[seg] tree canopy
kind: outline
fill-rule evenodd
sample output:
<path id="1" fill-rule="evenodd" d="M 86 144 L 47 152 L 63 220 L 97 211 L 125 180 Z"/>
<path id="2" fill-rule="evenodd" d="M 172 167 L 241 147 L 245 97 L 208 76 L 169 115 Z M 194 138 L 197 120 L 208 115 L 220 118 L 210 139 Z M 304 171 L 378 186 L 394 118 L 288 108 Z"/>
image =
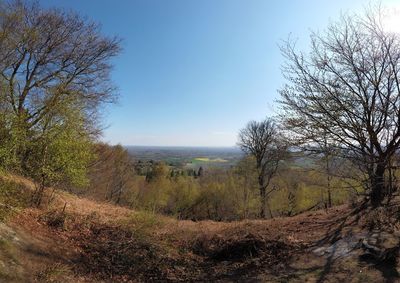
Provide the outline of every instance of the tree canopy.
<path id="1" fill-rule="evenodd" d="M 11 1 L 3 3 L 0 8 L 0 166 L 10 170 L 16 170 L 34 179 L 44 186 L 54 181 L 68 178 L 82 184 L 90 151 L 88 146 L 98 135 L 100 128 L 100 111 L 104 104 L 115 101 L 117 93 L 110 77 L 112 65 L 110 60 L 120 52 L 120 40 L 115 37 L 109 37 L 102 35 L 99 25 L 91 22 L 74 13 L 58 9 L 44 9 L 34 2 L 24 1 Z"/>

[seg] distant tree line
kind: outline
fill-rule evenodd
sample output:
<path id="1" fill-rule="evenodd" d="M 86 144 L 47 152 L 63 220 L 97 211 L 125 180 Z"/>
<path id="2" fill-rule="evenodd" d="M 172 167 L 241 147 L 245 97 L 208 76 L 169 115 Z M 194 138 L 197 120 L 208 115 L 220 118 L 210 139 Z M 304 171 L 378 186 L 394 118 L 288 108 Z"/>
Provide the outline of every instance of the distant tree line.
<path id="1" fill-rule="evenodd" d="M 178 168 L 162 162 L 135 160 L 122 146 L 110 146 L 106 144 L 100 144 L 97 148 L 95 161 L 91 165 L 89 171 L 90 180 L 89 186 L 83 189 L 73 189 L 72 192 L 102 201 L 106 201 L 125 206 L 135 209 L 175 216 L 180 219 L 201 220 L 210 219 L 220 221 L 228 221 L 260 217 L 260 211 L 264 210 L 266 218 L 281 216 L 292 216 L 308 210 L 327 207 L 328 193 L 325 186 L 326 175 L 321 158 L 314 158 L 315 163 L 310 168 L 302 167 L 297 167 L 291 159 L 299 158 L 302 153 L 285 152 L 285 159 L 279 159 L 279 166 L 275 168 L 268 185 L 266 203 L 260 200 L 259 172 L 256 167 L 257 163 L 254 156 L 248 155 L 231 168 L 217 169 L 218 168 L 199 169 L 196 174 L 186 173 L 197 171 L 192 169 Z M 348 183 L 354 181 L 331 176 L 332 205 L 341 204 L 357 197 L 357 192 L 343 189 Z M 305 159 L 310 158 L 304 154 Z M 137 170 L 142 170 L 139 174 Z"/>

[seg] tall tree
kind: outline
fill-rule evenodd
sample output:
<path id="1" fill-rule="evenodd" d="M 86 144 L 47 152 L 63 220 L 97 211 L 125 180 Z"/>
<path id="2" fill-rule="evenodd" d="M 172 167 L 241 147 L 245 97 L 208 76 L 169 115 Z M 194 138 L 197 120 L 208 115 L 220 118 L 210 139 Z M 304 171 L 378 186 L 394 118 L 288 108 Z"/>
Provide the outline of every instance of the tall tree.
<path id="1" fill-rule="evenodd" d="M 272 178 L 277 171 L 279 162 L 283 158 L 286 151 L 286 146 L 282 139 L 278 133 L 276 124 L 269 117 L 261 122 L 251 121 L 239 133 L 239 140 L 238 144 L 244 152 L 254 157 L 256 164 L 260 197 L 260 217 L 265 219 L 266 213 L 268 196 L 272 193 L 274 189 L 268 189 Z"/>
<path id="2" fill-rule="evenodd" d="M 400 145 L 400 38 L 398 34 L 386 32 L 381 22 L 383 16 L 381 11 L 374 12 L 368 11 L 363 15 L 343 16 L 338 22 L 330 24 L 324 33 L 311 33 L 311 51 L 307 53 L 297 51 L 293 42 L 289 40 L 281 49 L 287 60 L 283 70 L 288 82 L 281 92 L 283 111 L 282 116 L 295 138 L 310 147 L 326 142 L 335 147 L 334 150 L 358 166 L 365 176 L 364 180 L 372 203 L 375 207 L 381 204 L 386 194 L 385 174 L 390 161 Z"/>
<path id="3" fill-rule="evenodd" d="M 9 1 L 0 6 L 0 80 L 2 94 L 0 98 L 1 108 L 8 116 L 8 121 L 4 126 L 9 130 L 10 140 L 17 130 L 22 137 L 18 137 L 19 144 L 13 148 L 17 156 L 23 161 L 27 158 L 26 146 L 30 141 L 38 138 L 50 126 L 45 122 L 56 116 L 60 117 L 59 124 L 63 121 L 62 117 L 66 104 L 79 110 L 85 131 L 90 134 L 96 133 L 98 129 L 98 111 L 103 104 L 115 100 L 115 88 L 110 80 L 111 58 L 118 54 L 120 48 L 118 39 L 101 35 L 99 26 L 82 18 L 77 14 L 56 9 L 43 9 L 36 3 L 21 1 Z"/>
<path id="4" fill-rule="evenodd" d="M 246 156 L 241 159 L 233 169 L 233 171 L 236 177 L 236 181 L 239 193 L 238 209 L 241 213 L 241 218 L 246 219 L 250 216 L 250 212 L 252 207 L 252 203 L 254 199 L 257 199 L 257 190 L 258 186 L 257 177 L 257 171 L 255 167 L 255 161 L 253 156 Z"/>
<path id="5" fill-rule="evenodd" d="M 56 9 L 44 9 L 35 2 L 15 0 L 1 3 L 0 8 L 0 166 L 19 171 L 34 179 L 39 185 L 33 202 L 39 205 L 44 187 L 66 180 L 83 184 L 90 155 L 90 144 L 100 131 L 99 111 L 104 104 L 115 100 L 116 92 L 110 78 L 111 65 L 110 60 L 120 52 L 119 39 L 103 36 L 98 25 L 87 20 L 74 13 Z"/>

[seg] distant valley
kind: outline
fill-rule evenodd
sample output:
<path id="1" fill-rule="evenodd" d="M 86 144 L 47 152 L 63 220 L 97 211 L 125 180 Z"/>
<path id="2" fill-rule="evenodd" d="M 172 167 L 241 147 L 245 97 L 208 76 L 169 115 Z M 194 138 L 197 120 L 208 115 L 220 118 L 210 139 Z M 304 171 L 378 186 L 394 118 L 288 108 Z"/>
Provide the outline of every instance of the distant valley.
<path id="1" fill-rule="evenodd" d="M 213 167 L 224 168 L 228 168 L 236 164 L 243 156 L 243 152 L 237 147 L 192 147 L 158 146 L 125 146 L 130 155 L 136 160 L 149 161 L 151 160 L 156 161 L 163 161 L 168 164 L 173 166 L 197 169 L 201 167 L 206 168 Z"/>

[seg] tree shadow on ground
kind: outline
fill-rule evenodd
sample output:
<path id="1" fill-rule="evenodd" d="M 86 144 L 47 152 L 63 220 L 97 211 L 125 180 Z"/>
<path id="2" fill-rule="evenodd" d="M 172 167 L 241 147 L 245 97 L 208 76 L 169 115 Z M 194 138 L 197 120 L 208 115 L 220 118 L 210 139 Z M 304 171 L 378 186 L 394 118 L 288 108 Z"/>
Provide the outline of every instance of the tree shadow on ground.
<path id="1" fill-rule="evenodd" d="M 344 230 L 348 234 L 359 235 L 358 243 L 355 242 L 347 254 L 349 254 L 353 251 L 362 247 L 360 239 L 365 236 L 366 237 L 369 235 L 364 231 L 361 232 L 358 225 L 361 217 L 368 207 L 367 203 L 363 203 L 348 214 L 338 219 L 337 225 L 334 229 L 330 229 L 325 235 L 324 237 L 314 243 L 310 248 L 315 248 L 323 246 L 330 245 L 330 250 L 326 257 L 326 261 L 324 265 L 321 273 L 317 281 L 319 283 L 324 282 L 332 271 L 332 268 L 336 260 L 344 258 L 346 255 L 339 254 L 336 243 L 341 240 L 344 240 L 343 235 Z M 366 254 L 362 254 L 359 258 L 355 257 L 355 259 L 367 264 L 380 272 L 386 283 L 387 282 L 398 282 L 400 275 L 396 268 L 397 265 L 398 253 L 399 248 L 397 246 L 395 253 L 389 259 L 381 260 L 373 256 Z M 356 236 L 353 240 L 357 240 Z"/>
<path id="2" fill-rule="evenodd" d="M 315 243 L 314 246 L 318 247 L 323 245 L 330 244 L 332 248 L 327 258 L 322 272 L 317 280 L 318 283 L 324 282 L 327 275 L 331 272 L 332 266 L 337 258 L 336 251 L 337 253 L 337 247 L 335 243 L 342 239 L 342 233 L 345 228 L 351 227 L 358 223 L 360 216 L 361 208 L 357 208 L 350 213 L 339 219 L 339 225 L 334 229 L 326 233 L 324 237 Z M 348 221 L 351 217 L 355 217 L 352 221 Z"/>
<path id="3" fill-rule="evenodd" d="M 360 261 L 364 262 L 368 264 L 374 268 L 380 271 L 380 272 L 387 283 L 398 282 L 400 275 L 396 268 L 397 262 L 397 260 L 381 261 L 377 260 L 373 257 L 369 255 L 362 255 L 364 256 L 360 256 Z"/>

